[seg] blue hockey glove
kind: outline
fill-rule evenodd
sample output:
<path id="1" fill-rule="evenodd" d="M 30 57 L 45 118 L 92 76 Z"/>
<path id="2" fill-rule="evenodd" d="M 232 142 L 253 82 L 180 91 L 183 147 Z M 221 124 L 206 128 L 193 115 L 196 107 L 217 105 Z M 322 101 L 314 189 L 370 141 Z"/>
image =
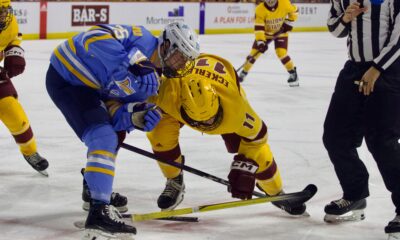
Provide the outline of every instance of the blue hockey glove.
<path id="1" fill-rule="evenodd" d="M 136 128 L 137 129 L 145 131 L 151 131 L 158 123 L 161 119 L 161 111 L 154 104 L 142 102 L 136 102 L 134 103 L 128 103 L 123 105 L 117 112 L 113 117 L 113 122 L 114 130 L 119 131 L 126 131 L 130 132 Z"/>
<path id="2" fill-rule="evenodd" d="M 152 64 L 149 60 L 145 60 L 134 64 L 133 65 L 129 67 L 129 71 L 133 74 L 138 77 L 139 81 L 139 91 L 145 93 L 150 96 L 153 95 L 157 94 L 157 92 L 159 85 L 159 76 L 157 72 L 157 70 L 153 63 Z"/>

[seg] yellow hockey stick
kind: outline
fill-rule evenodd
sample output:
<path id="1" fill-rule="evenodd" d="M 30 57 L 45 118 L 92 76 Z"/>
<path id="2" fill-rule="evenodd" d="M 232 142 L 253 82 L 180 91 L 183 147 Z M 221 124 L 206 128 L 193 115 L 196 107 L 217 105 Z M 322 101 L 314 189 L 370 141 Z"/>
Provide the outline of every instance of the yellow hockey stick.
<path id="1" fill-rule="evenodd" d="M 257 204 L 270 202 L 274 202 L 288 200 L 301 200 L 305 201 L 312 197 L 317 191 L 315 185 L 308 185 L 303 191 L 292 193 L 285 194 L 274 196 L 270 196 L 252 199 L 246 200 L 235 201 L 218 203 L 214 204 L 197 206 L 198 207 L 192 207 L 166 211 L 155 212 L 143 214 L 131 214 L 131 221 L 144 221 L 149 220 L 189 214 L 199 212 L 205 212 L 225 209 L 245 206 Z"/>

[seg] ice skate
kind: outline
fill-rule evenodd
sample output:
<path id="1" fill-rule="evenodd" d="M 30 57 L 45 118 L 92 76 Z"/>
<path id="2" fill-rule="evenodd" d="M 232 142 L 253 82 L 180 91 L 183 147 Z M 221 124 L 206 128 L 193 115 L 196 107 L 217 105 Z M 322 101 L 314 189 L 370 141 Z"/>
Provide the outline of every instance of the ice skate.
<path id="1" fill-rule="evenodd" d="M 297 71 L 296 66 L 294 69 L 289 71 L 289 79 L 287 81 L 290 87 L 298 87 L 299 85 L 299 81 L 297 73 Z"/>
<path id="2" fill-rule="evenodd" d="M 127 197 L 115 192 L 114 191 L 111 195 L 110 201 L 110 205 L 114 206 L 119 212 L 124 213 L 128 211 L 128 209 L 127 205 L 128 201 Z M 86 182 L 84 178 L 83 182 L 83 186 L 82 197 L 83 203 L 82 207 L 84 211 L 89 211 L 91 198 L 90 193 L 90 191 Z M 83 176 L 84 171 L 84 167 L 81 171 L 81 172 Z"/>
<path id="3" fill-rule="evenodd" d="M 23 155 L 26 161 L 37 171 L 41 174 L 47 177 L 49 176 L 46 170 L 48 168 L 49 164 L 47 160 L 39 155 L 37 152 L 33 154 L 28 156 L 29 155 Z"/>
<path id="4" fill-rule="evenodd" d="M 348 200 L 341 198 L 343 199 L 336 200 L 325 206 L 325 214 L 324 221 L 330 223 L 338 223 L 348 221 L 360 221 L 365 219 L 364 209 L 366 208 L 366 200 L 364 199 L 353 201 Z"/>
<path id="5" fill-rule="evenodd" d="M 158 203 L 158 207 L 162 209 L 163 210 L 171 210 L 178 206 L 183 200 L 184 196 L 184 192 L 185 186 L 183 179 L 183 173 L 181 172 L 177 177 L 170 179 L 167 180 L 165 189 L 164 190 L 159 197 L 157 203 Z"/>
<path id="6" fill-rule="evenodd" d="M 246 77 L 248 73 L 249 72 L 247 72 L 243 70 L 239 73 L 239 74 L 238 78 L 239 82 L 243 82 Z"/>
<path id="7" fill-rule="evenodd" d="M 98 240 L 102 239 L 109 240 L 133 240 L 133 237 L 136 233 L 136 228 L 130 225 L 125 224 L 121 219 L 121 216 L 117 209 L 110 205 L 95 204 L 90 207 L 88 216 L 85 223 L 85 230 L 83 235 L 82 240 Z"/>
<path id="8" fill-rule="evenodd" d="M 400 238 L 400 215 L 397 215 L 393 220 L 389 222 L 389 223 L 385 228 L 385 233 L 389 234 L 388 235 L 388 240 L 399 240 Z"/>

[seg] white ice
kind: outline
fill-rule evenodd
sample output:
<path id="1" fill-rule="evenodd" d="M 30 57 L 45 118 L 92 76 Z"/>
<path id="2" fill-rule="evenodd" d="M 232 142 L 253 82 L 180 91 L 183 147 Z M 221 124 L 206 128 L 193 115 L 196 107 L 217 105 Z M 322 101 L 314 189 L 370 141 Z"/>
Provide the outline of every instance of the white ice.
<path id="1" fill-rule="evenodd" d="M 394 217 L 394 208 L 374 161 L 364 146 L 359 149 L 360 156 L 364 159 L 370 174 L 370 195 L 364 221 L 339 225 L 330 225 L 323 222 L 323 206 L 332 200 L 340 198 L 342 193 L 331 163 L 321 141 L 323 122 L 337 76 L 347 58 L 345 39 L 336 39 L 328 33 L 292 33 L 290 37 L 289 54 L 297 66 L 301 87 L 291 89 L 286 82 L 288 75 L 276 56 L 271 45 L 270 51 L 256 62 L 243 85 L 251 104 L 268 125 L 269 141 L 283 178 L 285 191 L 289 192 L 301 190 L 309 183 L 315 183 L 319 188 L 318 194 L 308 203 L 309 218 L 292 218 L 270 204 L 265 204 L 196 214 L 200 219 L 200 223 L 176 223 L 157 221 L 134 223 L 138 230 L 136 239 L 147 240 L 171 239 L 214 240 L 259 239 L 282 240 L 292 239 L 301 240 L 382 240 L 387 238 L 383 230 L 388 221 Z M 59 111 L 51 101 L 45 89 L 45 78 L 51 52 L 62 40 L 43 41 L 26 41 L 22 44 L 26 51 L 27 67 L 23 75 L 13 79 L 23 105 L 29 117 L 38 142 L 39 152 L 50 161 L 49 178 L 42 177 L 27 164 L 20 154 L 14 141 L 4 126 L 0 127 L 0 163 L 0 239 L 12 240 L 43 239 L 79 239 L 82 232 L 74 228 L 73 221 L 86 219 L 81 207 L 82 178 L 79 170 L 85 165 L 86 149 L 74 134 Z M 129 213 L 143 213 L 157 211 L 156 200 L 163 188 L 165 182 L 155 161 L 122 149 L 119 153 L 114 187 L 116 191 L 129 197 Z M 183 127 L 180 144 L 188 165 L 226 179 L 233 155 L 227 153 L 220 137 L 205 135 Z M 237 68 L 243 63 L 250 49 L 253 39 L 251 34 L 235 35 L 211 35 L 201 36 L 202 51 L 219 55 L 230 60 Z M 233 200 L 224 186 L 185 172 L 186 191 L 185 198 L 180 207 L 191 207 Z M 135 130 L 127 138 L 128 143 L 150 151 L 149 145 L 143 133 Z"/>

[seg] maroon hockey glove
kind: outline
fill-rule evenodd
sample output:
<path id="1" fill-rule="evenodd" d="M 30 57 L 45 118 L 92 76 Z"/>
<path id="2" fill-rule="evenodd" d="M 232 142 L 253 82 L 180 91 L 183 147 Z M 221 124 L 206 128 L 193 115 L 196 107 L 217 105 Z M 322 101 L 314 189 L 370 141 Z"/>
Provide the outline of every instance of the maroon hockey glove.
<path id="1" fill-rule="evenodd" d="M 20 74 L 24 71 L 26 63 L 25 62 L 24 55 L 24 51 L 21 47 L 17 46 L 10 46 L 5 49 L 5 54 L 4 67 L 7 71 L 10 78 L 14 77 Z"/>
<path id="2" fill-rule="evenodd" d="M 10 81 L 10 79 L 7 72 L 4 68 L 0 67 L 0 84 Z"/>
<path id="3" fill-rule="evenodd" d="M 243 154 L 235 155 L 234 160 L 231 165 L 231 170 L 228 176 L 228 178 L 230 185 L 230 189 L 227 190 L 231 192 L 233 198 L 247 199 L 251 199 L 252 195 L 255 185 L 255 174 L 258 168 L 258 164 L 254 160 L 246 158 Z"/>
<path id="4" fill-rule="evenodd" d="M 266 42 L 262 41 L 257 41 L 256 44 L 257 45 L 256 48 L 260 53 L 264 53 L 268 48 L 268 44 L 267 46 Z"/>

